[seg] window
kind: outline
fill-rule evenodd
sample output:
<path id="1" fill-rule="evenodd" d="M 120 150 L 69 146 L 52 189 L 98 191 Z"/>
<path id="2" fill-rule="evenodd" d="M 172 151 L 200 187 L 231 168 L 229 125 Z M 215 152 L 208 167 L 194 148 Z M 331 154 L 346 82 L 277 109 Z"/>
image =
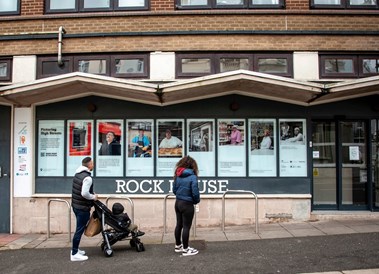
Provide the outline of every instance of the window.
<path id="1" fill-rule="evenodd" d="M 311 0 L 311 8 L 326 8 L 330 9 L 330 8 L 351 9 L 377 9 L 379 8 L 378 4 L 376 0 Z"/>
<path id="2" fill-rule="evenodd" d="M 0 15 L 16 15 L 20 14 L 20 0 L 8 0 L 4 1 L 0 1 Z"/>
<path id="3" fill-rule="evenodd" d="M 10 58 L 0 58 L 0 81 L 4 81 L 8 82 L 11 81 L 12 67 L 12 62 Z"/>
<path id="4" fill-rule="evenodd" d="M 320 78 L 359 78 L 372 76 L 379 75 L 379 54 L 365 55 L 354 54 L 348 55 L 333 55 L 324 53 L 326 54 L 320 54 Z"/>
<path id="5" fill-rule="evenodd" d="M 285 7 L 284 0 L 176 0 L 176 8 L 179 9 L 210 9 L 208 8 L 217 9 L 233 8 L 237 9 L 258 8 L 274 8 L 276 9 Z"/>
<path id="6" fill-rule="evenodd" d="M 277 75 L 287 77 L 292 77 L 293 73 L 292 54 L 280 54 L 276 53 L 270 54 L 260 54 L 238 53 L 233 54 L 229 53 L 205 54 L 176 54 L 177 78 L 198 77 L 223 72 L 238 70 L 242 69 Z"/>
<path id="7" fill-rule="evenodd" d="M 66 56 L 62 58 L 62 65 L 58 65 L 58 61 L 56 56 L 46 57 L 39 57 L 37 63 L 37 79 L 69 73 L 76 71 L 81 72 L 115 77 L 120 78 L 149 78 L 149 55 L 145 54 L 139 54 L 137 55 L 94 55 L 72 56 Z"/>
<path id="8" fill-rule="evenodd" d="M 46 0 L 46 13 L 55 13 L 78 12 L 87 12 L 106 11 L 129 10 L 148 10 L 148 5 L 147 0 L 64 0 L 66 1 L 58 0 Z"/>

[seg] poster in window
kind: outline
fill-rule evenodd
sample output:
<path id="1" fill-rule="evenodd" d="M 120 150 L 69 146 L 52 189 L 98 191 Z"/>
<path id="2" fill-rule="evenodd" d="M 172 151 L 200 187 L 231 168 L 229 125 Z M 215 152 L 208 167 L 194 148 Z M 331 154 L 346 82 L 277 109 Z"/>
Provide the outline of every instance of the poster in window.
<path id="1" fill-rule="evenodd" d="M 215 143 L 214 141 L 215 123 L 213 119 L 187 119 L 187 148 L 188 154 L 196 160 L 198 165 L 199 171 L 200 176 L 215 176 Z"/>
<path id="2" fill-rule="evenodd" d="M 276 136 L 276 123 L 275 119 L 249 119 L 249 176 L 258 177 L 275 177 L 277 172 L 276 169 L 276 149 L 277 145 Z"/>
<path id="3" fill-rule="evenodd" d="M 246 160 L 245 123 L 245 119 L 219 119 L 218 122 L 218 176 L 237 177 L 246 177 Z"/>
<path id="4" fill-rule="evenodd" d="M 93 120 L 67 120 L 67 143 L 68 147 L 67 160 L 67 176 L 74 175 L 77 168 L 81 166 L 82 159 L 88 156 L 92 157 L 93 128 Z"/>
<path id="5" fill-rule="evenodd" d="M 157 153 L 158 157 L 157 162 L 157 176 L 173 176 L 176 163 L 184 156 L 183 152 L 184 142 L 184 129 L 183 131 L 184 120 L 179 120 L 169 119 L 163 120 L 157 120 L 157 140 L 158 144 L 157 149 Z"/>
<path id="6" fill-rule="evenodd" d="M 64 120 L 40 120 L 38 127 L 38 176 L 64 176 Z M 21 139 L 21 144 L 23 141 Z"/>
<path id="7" fill-rule="evenodd" d="M 154 166 L 153 149 L 152 151 L 153 143 L 153 131 L 154 133 L 153 124 L 153 120 L 127 120 L 127 126 L 128 138 L 127 140 L 128 146 L 126 168 L 126 172 L 127 176 L 134 176 L 138 177 L 147 176 L 154 176 Z"/>
<path id="8" fill-rule="evenodd" d="M 305 119 L 279 119 L 279 155 L 280 177 L 303 177 L 307 176 L 307 164 L 306 131 L 306 123 Z"/>
<path id="9" fill-rule="evenodd" d="M 123 151 L 122 147 L 123 137 L 123 120 L 97 120 L 97 150 L 96 173 L 97 176 L 123 176 Z"/>

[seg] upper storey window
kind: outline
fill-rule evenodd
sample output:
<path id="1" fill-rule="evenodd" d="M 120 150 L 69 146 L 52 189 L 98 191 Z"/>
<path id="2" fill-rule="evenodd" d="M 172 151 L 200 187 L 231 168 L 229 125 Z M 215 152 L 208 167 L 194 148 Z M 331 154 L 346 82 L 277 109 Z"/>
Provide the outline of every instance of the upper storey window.
<path id="1" fill-rule="evenodd" d="M 10 58 L 0 58 L 0 82 L 4 82 L 3 81 L 7 82 L 11 81 L 12 63 L 12 59 Z"/>
<path id="2" fill-rule="evenodd" d="M 20 14 L 20 0 L 2 0 L 4 1 L 0 1 L 0 15 L 16 15 Z"/>
<path id="3" fill-rule="evenodd" d="M 46 13 L 54 13 L 77 12 L 90 12 L 103 11 L 142 10 L 148 10 L 148 4 L 147 0 L 64 0 L 66 1 L 58 0 L 46 0 Z"/>
<path id="4" fill-rule="evenodd" d="M 285 8 L 284 0 L 176 0 L 176 5 L 177 9 L 210 9 L 208 8 L 217 9 L 228 9 L 233 8 L 237 9 L 258 8 Z"/>
<path id="5" fill-rule="evenodd" d="M 325 8 L 329 9 L 331 8 L 350 9 L 377 9 L 379 8 L 378 1 L 376 0 L 311 0 L 311 7 L 314 8 Z"/>

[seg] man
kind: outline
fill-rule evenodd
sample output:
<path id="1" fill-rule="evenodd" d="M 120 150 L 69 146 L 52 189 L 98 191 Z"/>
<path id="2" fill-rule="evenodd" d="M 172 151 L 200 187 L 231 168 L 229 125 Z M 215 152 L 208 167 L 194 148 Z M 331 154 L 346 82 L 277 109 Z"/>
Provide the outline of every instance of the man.
<path id="1" fill-rule="evenodd" d="M 159 148 L 177 148 L 182 146 L 182 141 L 178 138 L 174 136 L 172 136 L 171 131 L 172 130 L 167 129 L 165 133 L 165 137 L 166 136 L 161 142 L 159 146 Z"/>
<path id="2" fill-rule="evenodd" d="M 99 155 L 121 155 L 121 146 L 116 140 L 114 132 L 108 132 L 106 135 L 106 141 L 102 144 L 100 149 L 99 151 Z"/>
<path id="3" fill-rule="evenodd" d="M 88 259 L 88 256 L 85 255 L 85 251 L 79 249 L 80 241 L 85 229 L 87 223 L 90 217 L 90 210 L 93 205 L 93 201 L 96 201 L 98 197 L 93 190 L 93 184 L 92 180 L 91 173 L 94 167 L 94 164 L 91 157 L 85 157 L 82 161 L 82 165 L 77 169 L 73 180 L 72 193 L 72 208 L 74 213 L 76 217 L 76 230 L 72 242 L 72 248 L 70 256 L 71 261 L 83 261 Z"/>
<path id="4" fill-rule="evenodd" d="M 144 135 L 144 131 L 143 129 L 139 129 L 139 134 L 132 139 L 130 145 L 135 148 L 134 151 L 133 157 L 139 157 L 145 152 L 149 149 L 150 141 L 148 137 Z"/>

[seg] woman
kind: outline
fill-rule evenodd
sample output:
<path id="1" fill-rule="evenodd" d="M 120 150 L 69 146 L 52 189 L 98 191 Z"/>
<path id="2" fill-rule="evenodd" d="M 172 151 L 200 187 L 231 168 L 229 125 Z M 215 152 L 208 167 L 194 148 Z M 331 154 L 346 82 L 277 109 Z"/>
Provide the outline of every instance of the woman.
<path id="1" fill-rule="evenodd" d="M 197 179 L 198 173 L 198 167 L 196 161 L 189 156 L 184 156 L 176 165 L 174 177 L 173 191 L 176 196 L 175 209 L 177 221 L 175 231 L 175 239 L 176 243 L 175 248 L 175 252 L 181 252 L 183 256 L 197 255 L 198 251 L 199 250 L 189 247 L 189 239 L 190 231 L 194 214 L 194 204 L 200 203 L 200 196 Z"/>

